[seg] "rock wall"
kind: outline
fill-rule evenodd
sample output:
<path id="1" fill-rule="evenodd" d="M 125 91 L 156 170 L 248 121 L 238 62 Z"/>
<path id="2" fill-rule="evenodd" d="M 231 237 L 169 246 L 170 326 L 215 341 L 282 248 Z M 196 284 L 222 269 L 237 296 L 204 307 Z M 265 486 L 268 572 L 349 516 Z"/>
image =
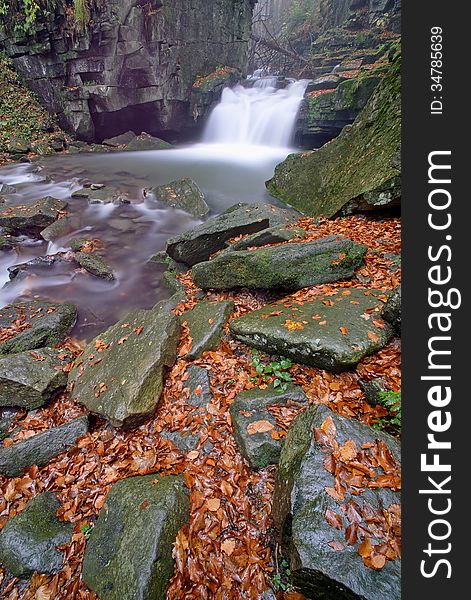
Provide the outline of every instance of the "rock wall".
<path id="1" fill-rule="evenodd" d="M 143 131 L 169 138 L 178 137 L 194 124 L 190 108 L 192 86 L 198 76 L 208 75 L 221 64 L 244 71 L 245 66 L 254 0 L 120 0 L 109 0 L 101 5 L 84 31 L 67 31 L 67 14 L 62 5 L 55 9 L 55 14 L 38 23 L 34 35 L 24 36 L 0 31 L 0 47 L 11 57 L 16 68 L 50 112 L 56 114 L 62 127 L 79 138 L 88 141 L 98 141 L 133 129 L 137 133 Z"/>

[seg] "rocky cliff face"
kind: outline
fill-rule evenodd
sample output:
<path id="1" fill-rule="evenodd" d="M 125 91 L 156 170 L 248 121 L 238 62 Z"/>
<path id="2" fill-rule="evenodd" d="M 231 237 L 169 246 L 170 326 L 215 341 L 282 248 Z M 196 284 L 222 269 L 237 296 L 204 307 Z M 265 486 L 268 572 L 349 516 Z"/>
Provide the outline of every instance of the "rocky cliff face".
<path id="1" fill-rule="evenodd" d="M 177 136 L 193 125 L 190 102 L 192 87 L 197 77 L 209 75 L 221 64 L 244 71 L 247 45 L 250 34 L 252 11 L 255 0 L 147 0 L 107 0 L 96 13 L 84 31 L 67 32 L 67 15 L 62 5 L 56 8 L 54 14 L 38 23 L 34 35 L 22 36 L 0 31 L 0 45 L 12 59 L 15 67 L 51 112 L 56 114 L 62 127 L 84 141 L 100 140 L 132 129 L 138 133 L 144 131 L 170 138 Z"/>

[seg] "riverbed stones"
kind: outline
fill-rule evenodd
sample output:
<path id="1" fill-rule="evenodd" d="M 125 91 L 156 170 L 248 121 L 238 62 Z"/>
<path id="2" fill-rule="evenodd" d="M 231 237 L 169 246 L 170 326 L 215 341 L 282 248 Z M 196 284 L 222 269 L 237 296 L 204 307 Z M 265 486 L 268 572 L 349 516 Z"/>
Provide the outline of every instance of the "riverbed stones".
<path id="1" fill-rule="evenodd" d="M 100 188 L 92 187 L 85 187 L 72 193 L 72 198 L 82 199 L 86 199 L 89 204 L 110 204 L 112 203 L 116 205 L 123 204 L 128 204 L 130 201 L 127 193 L 111 186 L 98 187 Z"/>
<path id="2" fill-rule="evenodd" d="M 178 262 L 182 262 L 190 266 L 209 259 L 211 255 L 227 246 L 229 240 L 242 234 L 251 234 L 271 227 L 283 225 L 294 222 L 300 215 L 294 211 L 283 209 L 270 204 L 262 205 L 255 205 L 239 204 L 232 207 L 220 215 L 211 219 L 200 225 L 178 236 L 169 239 L 167 243 L 167 253 Z"/>
<path id="3" fill-rule="evenodd" d="M 101 257 L 96 254 L 80 251 L 75 253 L 75 259 L 83 269 L 84 269 L 93 276 L 109 281 L 115 281 L 115 275 L 111 267 L 105 263 L 105 262 Z"/>
<path id="4" fill-rule="evenodd" d="M 156 199 L 168 206 L 180 209 L 198 218 L 204 218 L 209 213 L 210 209 L 205 200 L 204 194 L 193 180 L 186 177 L 151 189 Z"/>
<path id="5" fill-rule="evenodd" d="M 124 479 L 113 485 L 106 499 L 106 503 L 92 531 L 86 547 L 83 566 L 83 579 L 86 585 L 96 593 L 101 600 L 164 600 L 166 590 L 174 570 L 172 552 L 178 531 L 189 519 L 189 494 L 182 475 L 161 477 L 153 474 Z"/>
<path id="6" fill-rule="evenodd" d="M 33 352 L 29 351 L 10 355 L 0 358 L 0 406 L 7 406 L 20 407 L 29 410 L 35 409 L 46 404 L 60 391 L 66 387 L 67 377 L 62 368 L 63 365 L 56 350 L 49 348 L 43 348 Z"/>
<path id="7" fill-rule="evenodd" d="M 346 290 L 349 295 L 344 295 L 341 290 L 334 296 L 319 296 L 312 301 L 301 303 L 293 301 L 268 306 L 231 321 L 230 327 L 232 335 L 240 341 L 268 353 L 289 357 L 296 362 L 336 372 L 351 369 L 365 356 L 373 353 L 385 346 L 394 333 L 392 327 L 381 319 L 381 311 L 388 297 L 377 291 L 358 288 Z"/>
<path id="8" fill-rule="evenodd" d="M 249 463 L 252 469 L 261 469 L 278 462 L 282 445 L 282 437 L 277 434 L 276 417 L 268 410 L 271 405 L 297 406 L 301 407 L 307 405 L 307 399 L 301 387 L 289 384 L 285 390 L 278 390 L 271 385 L 266 389 L 255 388 L 243 392 L 237 395 L 230 408 L 231 419 L 234 430 L 234 435 L 240 452 Z"/>
<path id="9" fill-rule="evenodd" d="M 49 196 L 28 204 L 14 205 L 6 207 L 4 205 L 0 211 L 0 227 L 6 227 L 10 232 L 24 234 L 39 235 L 41 231 L 58 219 L 58 213 L 66 208 L 67 202 Z"/>
<path id="10" fill-rule="evenodd" d="M 94 339 L 86 348 L 82 360 L 76 361 L 76 365 L 70 375 L 73 385 L 72 398 L 86 406 L 88 410 L 109 420 L 114 427 L 130 427 L 140 424 L 155 411 L 162 391 L 165 369 L 174 365 L 180 334 L 180 321 L 169 309 L 164 301 L 150 310 L 140 310 L 132 312 L 119 322 Z"/>
<path id="11" fill-rule="evenodd" d="M 78 225 L 78 219 L 70 217 L 62 217 L 44 229 L 40 232 L 40 236 L 45 240 L 49 242 L 54 241 L 64 236 L 74 230 Z"/>
<path id="12" fill-rule="evenodd" d="M 216 289 L 221 290 L 245 287 L 251 288 L 295 290 L 350 277 L 354 274 L 355 269 L 361 265 L 367 250 L 366 246 L 353 242 L 347 238 L 336 236 L 330 236 L 315 241 L 275 245 L 259 249 L 234 251 L 220 253 L 211 260 L 195 265 L 192 270 L 192 277 L 196 285 L 204 289 Z"/>
<path id="13" fill-rule="evenodd" d="M 80 437 L 84 436 L 88 430 L 88 417 L 83 416 L 34 436 L 7 447 L 0 447 L 0 474 L 9 477 L 17 477 L 34 464 L 41 467 L 46 465 L 56 456 L 72 447 Z"/>
<path id="14" fill-rule="evenodd" d="M 30 500 L 25 509 L 19 514 L 9 519 L 0 532 L 0 562 L 16 577 L 25 578 L 31 576 L 34 572 L 52 574 L 57 573 L 62 566 L 64 554 L 56 548 L 67 543 L 71 538 L 73 531 L 73 524 L 60 522 L 56 517 L 56 513 L 60 505 L 55 496 L 48 491 Z"/>
<path id="15" fill-rule="evenodd" d="M 384 320 L 391 324 L 395 330 L 400 336 L 401 332 L 401 288 L 399 285 L 393 292 L 389 298 L 382 312 L 382 316 Z"/>
<path id="16" fill-rule="evenodd" d="M 199 303 L 191 310 L 185 313 L 180 319 L 189 327 L 189 335 L 192 340 L 192 344 L 191 348 L 184 358 L 187 360 L 193 360 L 200 357 L 205 352 L 211 350 L 215 350 L 219 345 L 223 331 L 223 328 L 234 308 L 234 303 L 231 299 L 226 301 L 214 302 L 204 301 Z"/>
<path id="17" fill-rule="evenodd" d="M 0 310 L 0 328 L 5 333 L 10 332 L 10 336 L 5 334 L 4 341 L 0 342 L 0 357 L 7 354 L 32 350 L 48 346 L 53 346 L 59 343 L 68 335 L 75 323 L 77 316 L 76 307 L 69 303 L 57 304 L 42 300 L 34 300 L 15 303 Z"/>
<path id="18" fill-rule="evenodd" d="M 393 524 L 399 506 L 400 498 L 396 488 L 362 486 L 363 493 L 354 495 L 354 489 L 345 484 L 343 492 L 334 498 L 327 492 L 335 487 L 335 476 L 325 469 L 333 451 L 321 441 L 331 437 L 345 452 L 340 454 L 347 463 L 350 455 L 354 461 L 356 452 L 367 452 L 365 445 L 374 446 L 377 440 L 381 443 L 385 467 L 375 467 L 371 478 L 373 482 L 381 475 L 395 477 L 400 469 L 399 441 L 356 420 L 339 416 L 322 404 L 309 408 L 295 419 L 289 430 L 281 453 L 276 476 L 273 509 L 274 523 L 281 535 L 282 551 L 289 563 L 293 582 L 307 598 L 336 598 L 343 600 L 399 600 L 401 596 L 400 583 L 400 560 L 387 560 L 382 568 L 376 570 L 365 565 L 359 553 L 360 536 L 350 538 L 351 544 L 347 544 L 347 527 L 356 528 L 356 519 L 366 531 L 371 531 L 371 520 L 365 520 L 365 514 L 375 515 L 390 510 Z M 378 527 L 374 535 L 370 533 L 371 544 L 381 544 L 383 540 Z"/>

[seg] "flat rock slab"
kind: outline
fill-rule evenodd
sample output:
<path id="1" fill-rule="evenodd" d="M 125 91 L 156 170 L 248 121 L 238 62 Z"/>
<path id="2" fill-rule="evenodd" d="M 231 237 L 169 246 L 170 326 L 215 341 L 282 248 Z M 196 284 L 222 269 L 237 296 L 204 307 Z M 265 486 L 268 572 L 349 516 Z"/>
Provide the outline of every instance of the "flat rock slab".
<path id="1" fill-rule="evenodd" d="M 386 539 L 384 528 L 377 526 L 386 511 L 396 535 L 401 527 L 398 517 L 400 497 L 394 487 L 374 487 L 379 477 L 390 477 L 395 482 L 400 466 L 399 442 L 390 436 L 352 419 L 340 417 L 324 405 L 309 408 L 295 419 L 288 433 L 280 456 L 275 483 L 273 514 L 275 525 L 281 533 L 282 550 L 288 560 L 294 583 L 307 598 L 335 598 L 339 600 L 399 600 L 401 596 L 400 573 L 400 558 L 385 561 L 378 548 L 377 570 L 366 564 L 360 555 L 359 544 L 368 538 L 374 547 L 383 543 L 395 545 L 392 538 Z M 357 460 L 363 465 L 368 461 L 372 469 L 349 484 L 345 482 L 334 500 L 335 474 L 346 468 L 347 476 L 352 472 L 347 466 Z M 370 559 L 372 550 L 363 553 Z M 377 462 L 378 455 L 384 468 Z M 367 444 L 370 450 L 361 447 Z M 374 453 L 380 447 L 380 453 Z"/>
<path id="2" fill-rule="evenodd" d="M 277 464 L 280 455 L 282 444 L 282 438 L 278 436 L 273 437 L 272 433 L 276 431 L 276 418 L 269 412 L 268 407 L 272 405 L 296 405 L 303 406 L 307 405 L 307 398 L 300 387 L 290 384 L 285 391 L 278 391 L 271 386 L 266 389 L 254 388 L 238 394 L 230 407 L 230 411 L 235 438 L 241 453 L 253 469 L 261 469 L 273 464 Z"/>
<path id="3" fill-rule="evenodd" d="M 401 288 L 399 285 L 394 291 L 389 298 L 382 312 L 382 316 L 384 320 L 391 324 L 395 330 L 400 336 L 401 332 Z"/>
<path id="4" fill-rule="evenodd" d="M 388 297 L 380 292 L 359 288 L 351 288 L 348 295 L 344 295 L 341 289 L 335 296 L 321 296 L 304 304 L 293 302 L 272 305 L 252 312 L 232 321 L 230 327 L 232 335 L 237 339 L 249 345 L 268 353 L 288 357 L 296 362 L 336 372 L 351 369 L 365 356 L 372 354 L 385 346 L 394 333 L 392 327 L 381 319 L 381 310 Z"/>
<path id="5" fill-rule="evenodd" d="M 331 236 L 311 242 L 283 244 L 258 249 L 234 251 L 221 253 L 209 261 L 199 263 L 192 268 L 192 277 L 195 283 L 203 289 L 229 289 L 245 287 L 249 288 L 294 290 L 351 277 L 362 262 L 368 247 L 356 243 L 344 237 Z"/>
<path id="6" fill-rule="evenodd" d="M 294 211 L 280 208 L 273 205 L 253 205 L 241 204 L 232 207 L 220 215 L 180 235 L 168 240 L 167 245 L 167 253 L 178 262 L 182 262 L 190 266 L 209 259 L 212 254 L 224 248 L 229 240 L 242 234 L 251 234 L 271 227 L 283 225 L 294 222 L 300 215 Z"/>
<path id="7" fill-rule="evenodd" d="M 72 396 L 75 400 L 86 406 L 88 410 L 107 419 L 116 427 L 132 427 L 142 422 L 155 411 L 162 391 L 165 369 L 171 367 L 175 362 L 180 334 L 180 322 L 163 301 L 150 310 L 135 311 L 93 340 L 85 350 L 82 360 L 77 362 L 70 375 L 70 380 L 73 384 Z"/>
<path id="8" fill-rule="evenodd" d="M 47 465 L 51 460 L 62 452 L 67 450 L 75 444 L 78 439 L 86 434 L 88 430 L 88 417 L 84 416 L 26 439 L 10 446 L 4 448 L 0 447 L 0 474 L 9 477 L 15 477 L 20 475 L 26 470 L 34 464 L 41 467 Z"/>
<path id="9" fill-rule="evenodd" d="M 183 476 L 168 476 L 161 478 L 156 474 L 123 479 L 112 487 L 106 499 L 106 508 L 103 508 L 88 541 L 83 562 L 83 579 L 86 585 L 96 593 L 101 600 L 164 600 L 166 590 L 174 570 L 172 552 L 178 531 L 189 519 L 189 493 L 184 483 Z"/>
<path id="10" fill-rule="evenodd" d="M 44 348 L 32 352 L 28 351 L 7 356 L 0 359 L 0 406 L 12 406 L 24 408 L 30 410 L 43 406 L 67 385 L 67 376 L 62 368 L 63 364 L 58 357 L 58 351 L 50 348 Z"/>
<path id="11" fill-rule="evenodd" d="M 297 238 L 301 239 L 307 235 L 305 231 L 298 227 L 272 227 L 244 237 L 230 245 L 227 251 L 234 250 L 245 250 L 251 247 L 258 247 L 270 244 L 280 243 L 292 240 Z"/>
<path id="12" fill-rule="evenodd" d="M 54 495 L 49 492 L 45 492 L 31 500 L 23 511 L 15 517 L 10 518 L 0 532 L 0 561 L 14 576 L 23 578 L 31 576 L 35 572 L 53 574 L 58 572 L 62 566 L 64 555 L 56 547 L 67 543 L 71 538 L 73 531 L 73 524 L 59 522 L 56 513 L 60 505 Z"/>
<path id="13" fill-rule="evenodd" d="M 4 308 L 0 309 L 0 328 L 3 334 L 0 343 L 0 356 L 12 353 L 38 349 L 47 346 L 53 346 L 59 343 L 68 335 L 75 323 L 77 316 L 76 307 L 71 304 L 56 304 L 39 300 L 35 300 L 28 302 L 19 302 Z M 11 335 L 6 335 L 7 330 Z"/>
<path id="14" fill-rule="evenodd" d="M 188 360 L 193 360 L 201 356 L 204 352 L 216 349 L 220 342 L 224 324 L 226 323 L 234 308 L 234 304 L 232 300 L 217 302 L 208 302 L 204 301 L 197 304 L 195 308 L 185 313 L 181 318 L 182 322 L 187 324 L 192 342 L 191 350 L 183 357 Z"/>
<path id="15" fill-rule="evenodd" d="M 186 370 L 188 377 L 186 380 L 185 385 L 189 390 L 188 404 L 189 404 L 198 408 L 204 408 L 207 404 L 211 402 L 212 396 L 210 386 L 210 382 L 208 370 L 202 367 L 195 365 L 190 365 Z"/>
<path id="16" fill-rule="evenodd" d="M 180 209 L 198 218 L 202 218 L 208 215 L 210 209 L 205 200 L 204 194 L 193 180 L 189 178 L 183 178 L 161 186 L 152 188 L 152 191 L 156 199 L 169 206 Z"/>
<path id="17" fill-rule="evenodd" d="M 63 210 L 67 207 L 67 202 L 51 197 L 46 197 L 29 204 L 3 207 L 0 213 L 0 227 L 5 227 L 14 233 L 31 234 L 35 235 L 58 219 L 58 212 Z"/>
<path id="18" fill-rule="evenodd" d="M 109 281 L 115 281 L 115 275 L 111 267 L 109 267 L 101 257 L 95 254 L 80 251 L 75 253 L 75 258 L 79 265 L 89 273 L 94 276 Z"/>

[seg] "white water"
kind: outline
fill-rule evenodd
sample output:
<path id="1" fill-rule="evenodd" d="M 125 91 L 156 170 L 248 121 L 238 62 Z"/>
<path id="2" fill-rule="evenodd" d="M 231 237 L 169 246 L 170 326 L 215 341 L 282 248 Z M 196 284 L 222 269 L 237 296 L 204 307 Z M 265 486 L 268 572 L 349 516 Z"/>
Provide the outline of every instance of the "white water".
<path id="1" fill-rule="evenodd" d="M 224 88 L 220 102 L 211 113 L 204 134 L 204 143 L 256 145 L 275 147 L 288 147 L 290 144 L 299 108 L 304 96 L 308 81 L 303 80 L 290 84 L 287 88 L 276 90 L 273 86 L 246 88 L 239 85 L 234 88 Z"/>

